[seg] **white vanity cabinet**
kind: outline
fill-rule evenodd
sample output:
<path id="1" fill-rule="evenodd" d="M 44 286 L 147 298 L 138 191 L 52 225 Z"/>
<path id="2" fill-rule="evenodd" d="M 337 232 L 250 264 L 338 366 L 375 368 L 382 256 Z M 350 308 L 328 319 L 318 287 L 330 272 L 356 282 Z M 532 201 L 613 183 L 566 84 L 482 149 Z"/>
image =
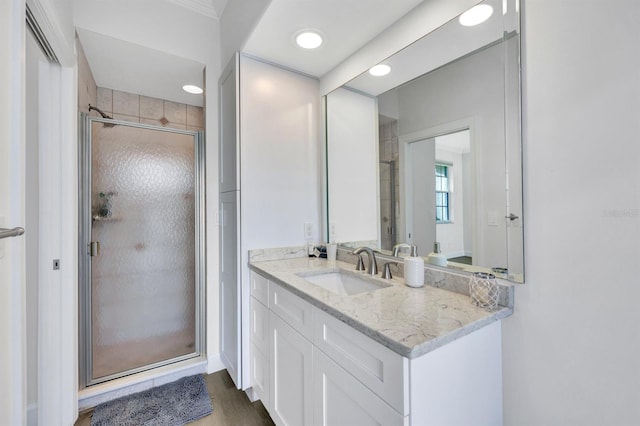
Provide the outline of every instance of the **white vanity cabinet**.
<path id="1" fill-rule="evenodd" d="M 263 403 L 277 425 L 298 426 L 388 425 L 409 426 L 468 426 L 502 426 L 501 327 L 497 321 L 420 356 L 408 359 L 311 304 L 280 285 L 266 279 L 255 272 L 251 272 L 252 293 L 251 332 L 253 392 Z"/>

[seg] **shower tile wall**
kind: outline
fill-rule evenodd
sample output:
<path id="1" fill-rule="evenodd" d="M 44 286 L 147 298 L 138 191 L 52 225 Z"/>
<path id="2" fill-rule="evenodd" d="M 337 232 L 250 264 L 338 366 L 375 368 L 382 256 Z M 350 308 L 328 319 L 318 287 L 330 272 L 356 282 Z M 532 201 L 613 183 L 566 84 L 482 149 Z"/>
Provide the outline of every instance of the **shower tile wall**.
<path id="1" fill-rule="evenodd" d="M 97 106 L 106 113 L 119 120 L 135 122 L 185 130 L 199 131 L 204 129 L 204 112 L 202 107 L 189 105 L 106 88 L 97 87 Z"/>
<path id="2" fill-rule="evenodd" d="M 97 86 L 91 70 L 79 39 L 76 38 L 76 45 L 78 65 L 78 111 L 80 112 L 89 113 L 89 104 L 93 105 L 97 105 Z"/>
<path id="3" fill-rule="evenodd" d="M 390 229 L 393 228 L 397 231 L 397 224 L 391 224 L 391 208 L 395 209 L 395 216 L 398 217 L 399 201 L 400 194 L 399 187 L 398 146 L 398 125 L 397 120 L 381 116 L 379 122 L 379 149 L 380 165 L 379 163 L 380 176 L 381 240 L 382 248 L 387 250 L 391 249 L 394 243 Z M 387 162 L 395 160 L 395 192 L 396 196 L 395 203 L 392 207 L 391 192 L 391 179 L 390 172 L 391 168 Z"/>

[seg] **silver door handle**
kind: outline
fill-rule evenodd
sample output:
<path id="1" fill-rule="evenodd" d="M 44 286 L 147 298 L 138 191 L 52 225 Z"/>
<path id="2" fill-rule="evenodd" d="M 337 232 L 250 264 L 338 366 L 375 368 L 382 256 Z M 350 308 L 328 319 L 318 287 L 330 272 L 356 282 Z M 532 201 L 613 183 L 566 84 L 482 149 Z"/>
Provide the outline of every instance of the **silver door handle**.
<path id="1" fill-rule="evenodd" d="M 504 217 L 508 219 L 511 221 L 513 221 L 519 218 L 520 217 L 512 213 L 511 213 L 507 216 Z"/>
<path id="2" fill-rule="evenodd" d="M 89 255 L 92 257 L 98 256 L 100 252 L 100 243 L 98 242 L 90 242 L 89 247 Z"/>
<path id="3" fill-rule="evenodd" d="M 25 229 L 20 227 L 16 227 L 12 229 L 0 228 L 0 239 L 19 236 L 25 233 Z"/>

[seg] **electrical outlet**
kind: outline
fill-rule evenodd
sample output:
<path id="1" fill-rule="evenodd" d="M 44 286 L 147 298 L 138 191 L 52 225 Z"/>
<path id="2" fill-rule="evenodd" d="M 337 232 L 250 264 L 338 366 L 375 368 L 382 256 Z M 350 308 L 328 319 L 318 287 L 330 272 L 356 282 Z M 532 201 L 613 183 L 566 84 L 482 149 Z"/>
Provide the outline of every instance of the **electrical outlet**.
<path id="1" fill-rule="evenodd" d="M 311 241 L 313 237 L 313 224 L 309 222 L 305 222 L 304 225 L 304 239 L 307 241 Z"/>
<path id="2" fill-rule="evenodd" d="M 329 227 L 329 242 L 336 242 L 336 223 L 334 222 L 330 222 Z"/>
<path id="3" fill-rule="evenodd" d="M 488 211 L 487 216 L 487 226 L 491 227 L 495 227 L 499 226 L 499 221 L 498 216 L 499 218 L 499 213 L 496 211 Z"/>

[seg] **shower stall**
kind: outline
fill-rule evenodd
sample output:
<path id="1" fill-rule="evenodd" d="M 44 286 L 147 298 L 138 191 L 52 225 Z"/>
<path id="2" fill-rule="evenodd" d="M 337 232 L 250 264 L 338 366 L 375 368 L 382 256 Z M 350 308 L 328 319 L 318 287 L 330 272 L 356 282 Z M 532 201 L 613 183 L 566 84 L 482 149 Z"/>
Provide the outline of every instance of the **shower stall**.
<path id="1" fill-rule="evenodd" d="M 80 277 L 79 299 L 80 335 L 80 386 L 85 387 L 199 356 L 204 352 L 204 161 L 202 133 L 94 117 L 81 114 L 80 171 L 80 233 L 79 255 Z"/>

